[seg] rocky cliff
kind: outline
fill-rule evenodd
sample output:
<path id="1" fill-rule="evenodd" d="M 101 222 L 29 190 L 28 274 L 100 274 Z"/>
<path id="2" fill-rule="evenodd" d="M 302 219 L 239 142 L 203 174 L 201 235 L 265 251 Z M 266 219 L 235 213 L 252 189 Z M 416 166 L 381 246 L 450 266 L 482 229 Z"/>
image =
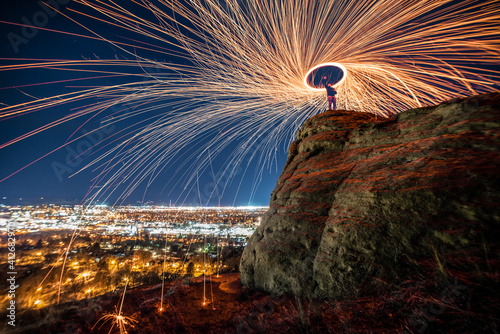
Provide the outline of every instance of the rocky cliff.
<path id="1" fill-rule="evenodd" d="M 438 276 L 445 276 L 471 273 L 472 267 L 488 267 L 490 275 L 498 275 L 500 204 L 500 130 L 500 93 L 492 93 L 465 99 L 456 99 L 436 106 L 409 110 L 384 120 L 371 114 L 348 111 L 330 111 L 314 116 L 303 125 L 289 150 L 289 157 L 271 197 L 270 208 L 258 229 L 250 239 L 241 259 L 241 280 L 244 285 L 276 293 L 288 293 L 326 298 L 343 298 L 357 295 L 361 288 L 388 282 L 403 282 L 409 273 L 421 272 Z"/>

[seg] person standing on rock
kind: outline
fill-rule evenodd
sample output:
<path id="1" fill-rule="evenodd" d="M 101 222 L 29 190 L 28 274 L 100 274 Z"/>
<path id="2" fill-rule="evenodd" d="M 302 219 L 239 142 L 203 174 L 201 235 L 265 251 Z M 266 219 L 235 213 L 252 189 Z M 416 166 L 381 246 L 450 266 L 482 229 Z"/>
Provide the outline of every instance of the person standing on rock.
<path id="1" fill-rule="evenodd" d="M 328 103 L 328 108 L 331 110 L 336 110 L 336 96 L 337 92 L 332 83 L 328 83 L 326 87 Z"/>

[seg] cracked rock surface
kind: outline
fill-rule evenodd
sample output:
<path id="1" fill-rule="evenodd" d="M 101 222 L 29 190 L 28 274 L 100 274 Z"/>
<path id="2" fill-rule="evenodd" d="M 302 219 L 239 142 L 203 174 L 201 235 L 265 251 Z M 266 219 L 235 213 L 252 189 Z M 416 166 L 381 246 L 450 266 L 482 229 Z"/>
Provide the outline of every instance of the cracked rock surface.
<path id="1" fill-rule="evenodd" d="M 288 293 L 319 298 L 348 298 L 358 295 L 361 287 L 386 282 L 404 282 L 407 268 L 426 270 L 425 263 L 437 269 L 445 262 L 452 264 L 466 254 L 472 254 L 480 260 L 494 255 L 499 243 L 500 167 L 500 93 L 491 93 L 464 99 L 457 99 L 431 107 L 412 109 L 387 119 L 353 111 L 330 111 L 317 115 L 306 121 L 289 149 L 288 160 L 272 194 L 269 210 L 244 250 L 240 266 L 241 280 L 244 285 L 274 293 Z"/>

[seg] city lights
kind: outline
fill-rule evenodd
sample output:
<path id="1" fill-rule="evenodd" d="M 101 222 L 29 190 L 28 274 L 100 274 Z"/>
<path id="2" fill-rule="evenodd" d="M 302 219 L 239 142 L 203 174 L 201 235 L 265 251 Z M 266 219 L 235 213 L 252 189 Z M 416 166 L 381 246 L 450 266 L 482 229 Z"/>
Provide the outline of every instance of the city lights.
<path id="1" fill-rule="evenodd" d="M 54 305 L 97 297 L 121 290 L 126 286 L 133 288 L 143 285 L 160 284 L 168 286 L 172 280 L 203 277 L 205 281 L 212 275 L 234 271 L 248 238 L 255 230 L 267 208 L 219 208 L 131 207 L 92 207 L 44 205 L 46 206 L 3 207 L 6 224 L 0 223 L 0 233 L 5 234 L 7 222 L 17 224 L 21 242 L 18 251 L 20 256 L 16 260 L 26 273 L 27 282 L 36 282 L 36 284 L 20 283 L 19 303 L 33 309 L 40 309 Z M 104 315 L 102 319 L 112 321 L 121 328 L 133 324 L 133 319 L 118 312 Z M 168 309 L 162 298 L 157 308 L 160 312 Z M 202 302 L 204 306 L 211 303 L 207 294 Z M 207 293 L 211 293 L 211 286 L 207 285 Z M 60 215 L 62 209 L 66 214 Z"/>

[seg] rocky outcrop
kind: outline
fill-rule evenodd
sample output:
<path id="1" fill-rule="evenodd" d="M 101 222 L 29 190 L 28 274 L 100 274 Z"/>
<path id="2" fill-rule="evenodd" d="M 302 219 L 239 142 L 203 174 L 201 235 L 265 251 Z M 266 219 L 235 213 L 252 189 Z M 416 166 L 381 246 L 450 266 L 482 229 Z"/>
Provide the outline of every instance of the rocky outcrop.
<path id="1" fill-rule="evenodd" d="M 276 293 L 282 292 L 319 297 L 340 298 L 355 296 L 361 287 L 382 281 L 403 282 L 407 268 L 411 267 L 446 275 L 460 264 L 461 259 L 473 257 L 478 265 L 498 265 L 500 186 L 500 134 L 499 129 L 500 93 L 492 93 L 465 99 L 456 99 L 436 106 L 409 110 L 385 120 L 371 114 L 348 111 L 327 111 L 306 121 L 289 150 L 289 157 L 271 198 L 269 210 L 254 235 L 250 238 L 241 260 L 241 280 L 244 285 Z"/>

